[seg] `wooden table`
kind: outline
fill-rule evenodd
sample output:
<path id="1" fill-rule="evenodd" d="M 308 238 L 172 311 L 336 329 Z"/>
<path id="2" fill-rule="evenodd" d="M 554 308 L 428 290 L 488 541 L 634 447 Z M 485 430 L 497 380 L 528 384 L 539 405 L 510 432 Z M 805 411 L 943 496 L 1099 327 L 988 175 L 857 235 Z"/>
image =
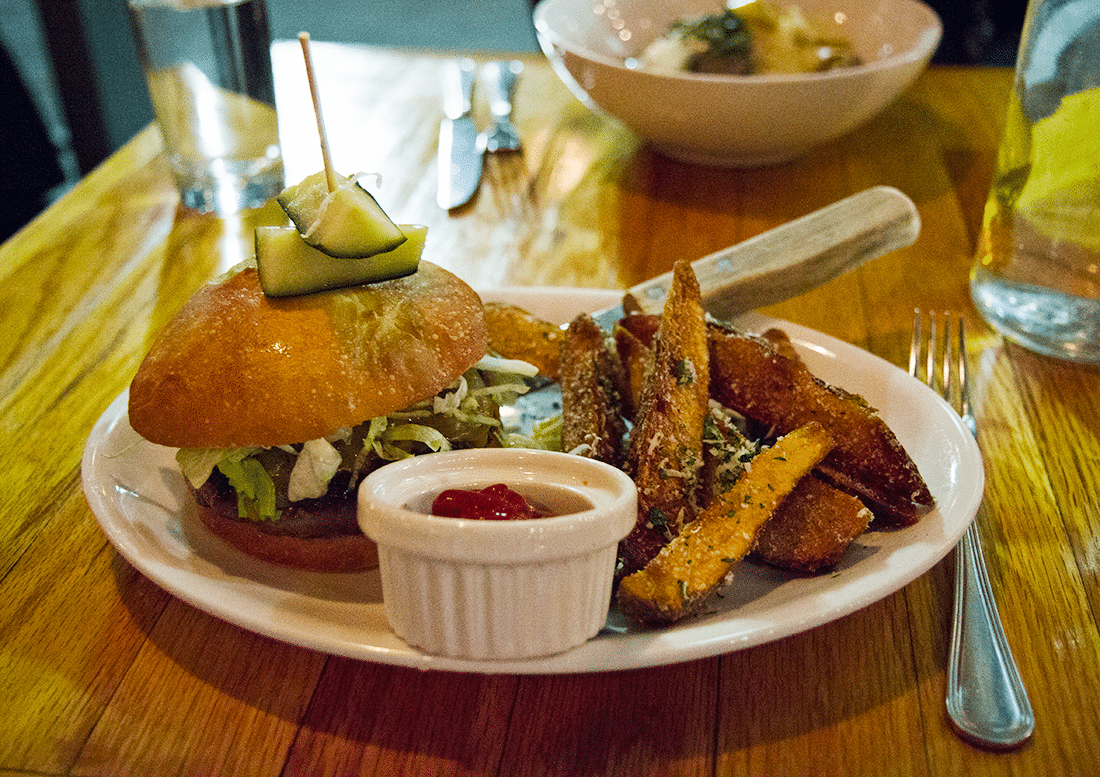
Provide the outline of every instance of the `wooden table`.
<path id="1" fill-rule="evenodd" d="M 791 164 L 751 171 L 694 168 L 656 156 L 622 127 L 581 107 L 541 60 L 529 57 L 516 107 L 527 150 L 516 160 L 490 160 L 486 185 L 469 209 L 448 215 L 434 206 L 438 57 L 315 43 L 314 54 L 337 168 L 381 173 L 380 200 L 396 220 L 430 225 L 425 256 L 481 286 L 521 283 L 621 288 L 669 268 L 676 257 L 696 258 L 877 183 L 897 186 L 918 204 L 924 227 L 917 243 L 768 312 L 854 343 L 897 364 L 904 364 L 914 306 L 961 309 L 973 331 L 970 352 L 987 474 L 986 512 L 980 521 L 1003 620 L 1035 707 L 1038 725 L 1033 739 L 1013 753 L 987 753 L 960 740 L 947 721 L 943 705 L 953 563 L 950 557 L 901 591 L 845 618 L 772 644 L 672 666 L 582 675 L 522 676 L 425 672 L 330 656 L 258 636 L 191 607 L 143 577 L 107 542 L 81 491 L 80 457 L 93 422 L 129 382 L 150 341 L 198 284 L 248 251 L 254 224 L 278 217 L 266 209 L 223 220 L 179 211 L 156 129 L 145 130 L 0 250 L 0 415 L 6 440 L 0 458 L 0 774 L 107 775 L 559 774 L 682 775 L 1084 774 L 1100 765 L 1100 633 L 1100 372 L 1033 355 L 997 339 L 975 318 L 966 281 L 1011 74 L 997 69 L 932 68 L 895 104 L 866 127 Z M 320 168 L 320 155 L 296 42 L 276 45 L 279 105 L 290 180 Z"/>

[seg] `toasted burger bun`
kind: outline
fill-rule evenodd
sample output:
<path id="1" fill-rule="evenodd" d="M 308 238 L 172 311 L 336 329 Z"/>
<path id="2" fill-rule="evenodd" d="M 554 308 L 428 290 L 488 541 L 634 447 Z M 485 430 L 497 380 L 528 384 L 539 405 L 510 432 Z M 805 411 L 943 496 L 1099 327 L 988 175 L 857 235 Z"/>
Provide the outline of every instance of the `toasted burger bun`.
<path id="1" fill-rule="evenodd" d="M 297 297 L 267 298 L 261 291 L 255 269 L 246 269 L 222 282 L 204 286 L 185 305 L 154 344 L 130 386 L 129 419 L 133 429 L 151 442 L 172 447 L 221 448 L 286 445 L 320 438 L 378 416 L 384 416 L 432 396 L 450 384 L 485 354 L 487 338 L 482 304 L 477 294 L 453 274 L 422 260 L 416 273 L 405 278 Z M 377 566 L 377 548 L 357 527 L 354 484 L 333 485 L 325 498 L 292 503 L 277 521 L 254 521 L 237 517 L 236 497 L 218 472 L 195 494 L 201 520 L 210 530 L 245 553 L 272 563 L 318 571 L 351 571 Z"/>
<path id="2" fill-rule="evenodd" d="M 373 417 L 386 415 L 439 392 L 485 354 L 487 338 L 482 304 L 478 295 L 457 277 L 433 264 L 421 261 L 418 272 L 400 279 L 298 297 L 268 298 L 261 291 L 255 269 L 247 269 L 221 283 L 204 286 L 185 305 L 151 349 L 130 386 L 129 417 L 134 430 L 152 442 L 173 447 L 214 448 L 281 445 L 320 438 Z"/>

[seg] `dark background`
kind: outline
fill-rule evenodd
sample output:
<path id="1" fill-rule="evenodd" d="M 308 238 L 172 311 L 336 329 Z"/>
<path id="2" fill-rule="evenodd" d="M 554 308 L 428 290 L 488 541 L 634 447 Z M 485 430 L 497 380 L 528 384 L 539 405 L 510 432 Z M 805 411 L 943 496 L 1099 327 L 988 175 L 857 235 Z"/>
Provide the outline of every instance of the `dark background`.
<path id="1" fill-rule="evenodd" d="M 0 87 L 4 108 L 0 113 L 0 238 L 5 239 L 153 119 L 133 42 L 124 0 L 0 0 Z M 317 41 L 334 41 L 414 48 L 489 51 L 538 51 L 529 13 L 536 0 L 267 0 L 272 38 L 291 39 L 304 29 Z M 1010 66 L 1014 63 L 1027 0 L 924 0 L 941 16 L 945 32 L 933 63 Z"/>

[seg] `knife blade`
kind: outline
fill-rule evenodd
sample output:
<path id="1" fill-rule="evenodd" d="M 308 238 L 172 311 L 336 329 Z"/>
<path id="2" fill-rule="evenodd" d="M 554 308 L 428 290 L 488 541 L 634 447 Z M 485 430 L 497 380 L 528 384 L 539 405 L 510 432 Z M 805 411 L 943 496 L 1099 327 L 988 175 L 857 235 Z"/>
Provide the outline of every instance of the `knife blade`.
<path id="1" fill-rule="evenodd" d="M 438 150 L 438 187 L 437 200 L 440 207 L 449 210 L 467 204 L 477 190 L 481 179 L 483 161 L 483 151 L 478 142 L 478 133 L 471 114 L 473 89 L 475 77 L 475 64 L 472 58 L 445 62 L 443 74 L 443 101 L 444 119 L 440 122 Z"/>
<path id="2" fill-rule="evenodd" d="M 915 206 L 907 196 L 893 187 L 875 186 L 737 244 L 694 261 L 692 265 L 700 285 L 705 310 L 717 319 L 729 320 L 742 313 L 800 295 L 834 279 L 869 260 L 913 243 L 919 234 L 920 218 Z M 661 313 L 671 285 L 671 271 L 627 289 L 621 304 L 591 314 L 602 330 L 609 332 L 626 311 Z"/>
<path id="3" fill-rule="evenodd" d="M 699 281 L 705 309 L 715 318 L 729 320 L 741 313 L 794 297 L 824 284 L 867 261 L 914 243 L 920 231 L 920 217 L 913 202 L 898 189 L 878 185 L 691 263 Z M 621 303 L 590 314 L 603 331 L 608 333 L 629 310 L 660 314 L 673 279 L 670 272 L 627 289 Z M 501 418 L 505 425 L 529 435 L 535 424 L 562 411 L 560 384 L 547 382 L 517 399 L 513 405 L 501 407 Z"/>

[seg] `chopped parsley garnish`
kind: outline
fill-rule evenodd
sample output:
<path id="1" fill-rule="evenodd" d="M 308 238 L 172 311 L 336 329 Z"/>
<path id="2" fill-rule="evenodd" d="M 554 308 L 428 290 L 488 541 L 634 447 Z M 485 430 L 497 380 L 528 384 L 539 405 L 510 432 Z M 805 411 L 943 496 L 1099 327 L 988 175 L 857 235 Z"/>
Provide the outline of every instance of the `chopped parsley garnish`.
<path id="1" fill-rule="evenodd" d="M 653 528 L 663 531 L 667 530 L 669 525 L 668 518 L 659 507 L 654 506 L 650 508 L 648 515 L 648 521 Z"/>
<path id="2" fill-rule="evenodd" d="M 689 359 L 682 359 L 677 362 L 674 368 L 675 377 L 678 385 L 683 386 L 691 385 L 695 382 L 696 372 L 693 362 Z"/>

